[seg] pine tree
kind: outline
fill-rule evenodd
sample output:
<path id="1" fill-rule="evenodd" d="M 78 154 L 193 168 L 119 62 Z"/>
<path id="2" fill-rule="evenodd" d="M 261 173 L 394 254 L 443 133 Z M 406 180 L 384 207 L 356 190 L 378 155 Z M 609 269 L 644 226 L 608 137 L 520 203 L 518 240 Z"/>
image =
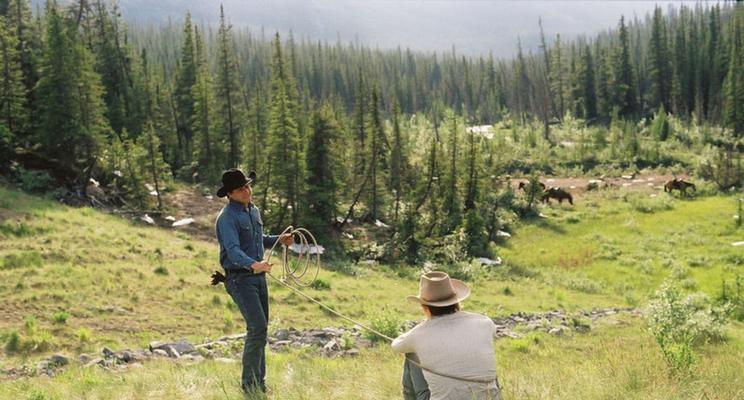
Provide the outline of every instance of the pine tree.
<path id="1" fill-rule="evenodd" d="M 74 21 L 65 21 L 58 11 L 55 2 L 47 3 L 46 18 L 45 48 L 37 94 L 39 100 L 40 124 L 39 136 L 45 152 L 50 158 L 57 160 L 69 178 L 79 178 L 82 170 L 92 164 L 96 158 L 99 143 L 105 138 L 110 130 L 104 116 L 103 89 L 100 82 L 100 78 L 93 69 L 91 53 L 84 46 L 77 31 Z"/>
<path id="2" fill-rule="evenodd" d="M 405 157 L 406 152 L 404 146 L 400 124 L 401 113 L 397 101 L 394 100 L 392 110 L 392 118 L 393 140 L 391 152 L 390 179 L 390 187 L 395 197 L 394 214 L 394 221 L 397 226 L 399 216 L 400 204 L 403 193 L 404 171 L 408 171 L 408 166 Z"/>
<path id="3" fill-rule="evenodd" d="M 213 114 L 214 106 L 213 87 L 207 59 L 207 52 L 202 35 L 195 27 L 195 50 L 197 66 L 196 82 L 192 88 L 195 108 L 194 118 L 191 122 L 198 145 L 196 152 L 196 160 L 198 161 L 201 180 L 205 182 L 218 182 L 220 171 L 217 155 L 217 144 L 214 137 L 213 124 Z"/>
<path id="4" fill-rule="evenodd" d="M 119 134 L 125 126 L 130 133 L 135 135 L 141 131 L 144 120 L 144 113 L 135 97 L 131 57 L 129 47 L 124 41 L 120 25 L 119 10 L 115 4 L 110 14 L 102 0 L 97 0 L 95 4 L 95 15 L 92 20 L 93 31 L 88 40 L 92 42 L 92 47 L 96 60 L 96 72 L 100 75 L 104 89 L 104 100 L 106 104 L 106 116 L 113 130 Z"/>
<path id="5" fill-rule="evenodd" d="M 555 99 L 557 119 L 562 120 L 566 111 L 566 101 L 565 62 L 561 42 L 560 35 L 557 35 L 555 43 L 551 52 L 550 82 L 551 90 Z"/>
<path id="6" fill-rule="evenodd" d="M 595 69 L 591 52 L 589 45 L 585 45 L 584 50 L 581 55 L 581 60 L 577 72 L 577 94 L 578 98 L 577 102 L 579 106 L 580 112 L 576 115 L 589 121 L 597 118 L 597 96 L 595 88 L 595 77 L 594 73 Z"/>
<path id="7" fill-rule="evenodd" d="M 449 160 L 449 166 L 444 180 L 441 187 L 443 191 L 442 198 L 442 209 L 445 215 L 441 224 L 440 233 L 444 234 L 448 234 L 454 231 L 460 224 L 462 219 L 461 204 L 460 196 L 458 186 L 458 162 L 459 158 L 458 145 L 459 141 L 457 119 L 455 115 L 451 115 L 451 120 L 452 124 L 450 133 Z"/>
<path id="8" fill-rule="evenodd" d="M 14 137 L 19 137 L 23 132 L 28 118 L 27 111 L 25 107 L 26 95 L 26 91 L 23 81 L 22 72 L 17 47 L 17 40 L 13 33 L 6 24 L 4 18 L 0 18 L 0 124 L 3 124 L 10 134 Z"/>
<path id="9" fill-rule="evenodd" d="M 470 209 L 466 213 L 463 225 L 463 229 L 465 236 L 465 247 L 468 255 L 474 257 L 486 257 L 490 256 L 490 252 L 488 248 L 488 237 L 485 228 L 484 220 L 476 209 Z"/>
<path id="10" fill-rule="evenodd" d="M 368 169 L 366 155 L 367 125 L 368 125 L 367 116 L 367 94 L 362 71 L 360 67 L 358 75 L 355 99 L 354 120 L 353 175 L 357 181 Z"/>
<path id="11" fill-rule="evenodd" d="M 137 145 L 144 150 L 138 163 L 143 170 L 141 175 L 149 177 L 152 181 L 158 204 L 158 210 L 162 209 L 162 203 L 161 192 L 163 185 L 170 173 L 167 165 L 163 160 L 160 150 L 160 144 L 151 122 L 147 122 L 143 133 L 137 140 Z"/>
<path id="12" fill-rule="evenodd" d="M 650 108 L 657 108 L 662 104 L 666 110 L 670 109 L 671 89 L 671 69 L 668 49 L 666 27 L 662 14 L 661 8 L 657 6 L 654 11 L 650 41 L 649 42 L 649 68 L 651 79 L 651 95 Z"/>
<path id="13" fill-rule="evenodd" d="M 466 212 L 476 208 L 476 203 L 478 196 L 478 171 L 480 163 L 479 158 L 480 150 L 478 146 L 478 142 L 475 131 L 471 129 L 468 135 L 468 152 L 467 157 L 468 163 L 468 167 L 467 171 L 468 175 L 466 183 L 466 195 L 464 205 L 464 209 Z"/>
<path id="14" fill-rule="evenodd" d="M 725 125 L 733 131 L 735 137 L 739 138 L 744 137 L 744 7 L 738 6 L 731 23 L 730 33 L 729 38 L 731 51 L 729 62 L 729 68 L 724 87 L 724 119 Z"/>
<path id="15" fill-rule="evenodd" d="M 619 107 L 619 115 L 622 117 L 630 117 L 638 112 L 637 105 L 638 107 L 635 79 L 630 58 L 630 48 L 627 28 L 625 24 L 624 17 L 621 17 L 619 25 L 619 46 L 615 49 L 614 60 L 614 66 L 612 78 L 614 105 Z"/>
<path id="16" fill-rule="evenodd" d="M 196 82 L 197 67 L 196 62 L 196 53 L 194 41 L 194 32 L 191 20 L 191 14 L 187 12 L 184 23 L 183 32 L 183 41 L 181 46 L 180 63 L 178 67 L 175 89 L 173 94 L 175 98 L 177 125 L 177 135 L 179 146 L 178 158 L 176 168 L 190 164 L 193 152 L 192 148 L 194 132 L 193 128 L 191 124 L 195 113 L 195 100 L 193 96 L 193 87 Z"/>
<path id="17" fill-rule="evenodd" d="M 674 112 L 681 115 L 688 116 L 692 109 L 690 101 L 694 99 L 694 95 L 690 91 L 690 76 L 692 68 L 688 59 L 688 54 L 689 48 L 687 43 L 686 30 L 684 24 L 676 28 L 674 43 L 674 53 L 673 72 L 671 100 Z M 685 19 L 684 7 L 679 18 Z"/>
<path id="18" fill-rule="evenodd" d="M 269 102 L 270 108 L 268 131 L 268 137 L 269 157 L 271 176 L 275 181 L 272 186 L 282 203 L 280 208 L 276 227 L 281 228 L 290 205 L 296 202 L 298 184 L 295 180 L 297 176 L 295 169 L 296 161 L 295 157 L 301 157 L 296 151 L 299 147 L 299 136 L 298 125 L 293 112 L 297 108 L 295 99 L 291 90 L 294 86 L 290 70 L 284 59 L 279 34 L 277 33 L 273 41 L 273 54 L 271 68 L 272 72 L 270 84 Z M 293 215 L 297 211 L 293 209 Z"/>
<path id="19" fill-rule="evenodd" d="M 610 117 L 613 105 L 613 100 L 611 94 L 610 82 L 611 76 L 611 64 L 606 50 L 600 49 L 597 53 L 597 112 L 599 117 L 606 120 Z"/>
<path id="20" fill-rule="evenodd" d="M 7 26 L 14 34 L 17 43 L 16 47 L 25 88 L 24 114 L 26 125 L 20 128 L 23 132 L 22 136 L 27 136 L 36 131 L 38 120 L 37 116 L 38 108 L 35 98 L 35 89 L 40 75 L 38 70 L 41 57 L 42 47 L 41 39 L 43 34 L 39 24 L 33 24 L 28 0 L 8 0 Z"/>
<path id="21" fill-rule="evenodd" d="M 371 98 L 370 110 L 369 141 L 369 154 L 367 158 L 370 166 L 368 170 L 370 186 L 365 202 L 368 208 L 368 213 L 367 218 L 374 221 L 376 219 L 384 219 L 384 210 L 387 202 L 385 193 L 387 178 L 389 172 L 388 167 L 387 148 L 389 147 L 384 130 L 382 118 L 380 110 L 380 102 L 377 87 L 373 87 Z"/>
<path id="22" fill-rule="evenodd" d="M 222 5 L 220 11 L 220 24 L 217 39 L 218 43 L 217 56 L 216 101 L 216 110 L 218 117 L 218 134 L 227 144 L 227 153 L 226 168 L 237 167 L 240 162 L 240 147 L 239 138 L 241 127 L 239 122 L 242 116 L 239 98 L 240 88 L 238 82 L 238 75 L 235 54 L 232 45 L 231 25 L 226 20 Z"/>
<path id="23" fill-rule="evenodd" d="M 320 233 L 327 233 L 337 212 L 337 201 L 336 197 L 338 188 L 337 178 L 333 167 L 338 164 L 332 152 L 334 142 L 339 134 L 338 128 L 335 122 L 330 107 L 326 104 L 313 112 L 311 136 L 308 143 L 306 163 L 307 177 L 306 183 L 307 189 L 304 201 L 307 205 L 307 212 L 306 219 L 311 230 Z"/>

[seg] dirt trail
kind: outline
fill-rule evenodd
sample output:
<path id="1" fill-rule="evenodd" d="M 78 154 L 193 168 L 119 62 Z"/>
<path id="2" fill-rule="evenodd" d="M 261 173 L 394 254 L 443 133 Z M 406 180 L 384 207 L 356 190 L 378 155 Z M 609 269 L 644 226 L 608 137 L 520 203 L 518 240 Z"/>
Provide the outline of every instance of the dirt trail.
<path id="1" fill-rule="evenodd" d="M 620 189 L 649 192 L 658 191 L 663 191 L 663 186 L 666 181 L 676 177 L 672 175 L 648 174 L 638 174 L 621 177 L 598 177 L 594 178 L 588 177 L 575 178 L 571 177 L 562 177 L 544 176 L 540 177 L 540 181 L 548 187 L 559 187 L 568 191 L 573 194 L 587 192 L 590 183 L 595 181 L 599 190 Z M 529 178 L 514 178 L 509 182 L 513 189 L 517 190 L 520 182 L 527 182 Z M 689 180 L 689 177 L 685 175 L 679 175 L 675 178 Z"/>

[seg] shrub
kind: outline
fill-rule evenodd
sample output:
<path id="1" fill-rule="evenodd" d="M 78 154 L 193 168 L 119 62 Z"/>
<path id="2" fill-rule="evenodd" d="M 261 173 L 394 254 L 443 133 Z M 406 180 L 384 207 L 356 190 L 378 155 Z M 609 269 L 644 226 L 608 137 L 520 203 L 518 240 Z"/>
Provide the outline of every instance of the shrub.
<path id="1" fill-rule="evenodd" d="M 327 281 L 321 278 L 317 278 L 312 282 L 311 286 L 313 289 L 320 290 L 328 290 L 331 288 L 331 284 Z"/>
<path id="2" fill-rule="evenodd" d="M 161 265 L 154 269 L 153 273 L 160 275 L 168 275 L 169 273 L 167 269 L 163 266 Z"/>
<path id="3" fill-rule="evenodd" d="M 400 334 L 403 321 L 399 315 L 394 311 L 383 309 L 376 312 L 372 313 L 369 319 L 369 326 L 376 331 L 381 333 L 389 337 L 394 338 Z M 369 331 L 365 331 L 365 336 L 374 343 L 384 341 L 385 339 L 374 333 Z"/>
<path id="4" fill-rule="evenodd" d="M 744 274 L 739 274 L 730 286 L 726 281 L 722 281 L 722 288 L 720 293 L 716 300 L 720 304 L 730 304 L 732 308 L 731 316 L 738 321 L 744 321 Z"/>
<path id="5" fill-rule="evenodd" d="M 669 210 L 673 209 L 673 203 L 669 196 L 661 196 L 651 197 L 647 195 L 636 193 L 631 193 L 624 196 L 624 200 L 632 206 L 634 210 L 644 213 L 652 213 Z"/>
<path id="6" fill-rule="evenodd" d="M 69 319 L 70 315 L 67 311 L 61 311 L 54 314 L 53 314 L 52 318 L 53 322 L 57 323 L 58 324 L 65 324 L 68 319 Z"/>
<path id="7" fill-rule="evenodd" d="M 76 335 L 80 343 L 88 343 L 92 341 L 92 332 L 88 329 L 84 327 L 80 327 L 76 332 Z"/>
<path id="8" fill-rule="evenodd" d="M 347 350 L 353 348 L 355 343 L 355 339 L 353 335 L 352 335 L 348 332 L 344 332 L 341 337 L 341 347 L 345 350 Z"/>
<path id="9" fill-rule="evenodd" d="M 645 310 L 644 314 L 650 330 L 659 346 L 666 363 L 674 373 L 686 372 L 695 361 L 693 346 L 714 339 L 723 338 L 723 331 L 730 308 L 727 304 L 717 305 L 712 303 L 704 293 L 698 293 L 685 296 L 680 288 L 674 282 L 668 281 L 663 284 Z"/>
<path id="10" fill-rule="evenodd" d="M 12 330 L 9 334 L 5 344 L 5 351 L 8 353 L 14 353 L 18 351 L 20 347 L 20 335 L 16 330 Z"/>
<path id="11" fill-rule="evenodd" d="M 21 189 L 28 192 L 43 192 L 52 186 L 52 178 L 46 171 L 28 170 L 22 167 L 18 167 L 16 171 L 16 181 Z"/>

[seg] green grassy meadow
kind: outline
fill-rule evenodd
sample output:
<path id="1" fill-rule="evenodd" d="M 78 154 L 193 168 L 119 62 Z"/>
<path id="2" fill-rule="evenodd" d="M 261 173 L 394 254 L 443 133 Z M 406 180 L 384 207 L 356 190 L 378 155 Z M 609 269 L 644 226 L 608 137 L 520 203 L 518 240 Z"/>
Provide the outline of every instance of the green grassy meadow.
<path id="1" fill-rule="evenodd" d="M 195 343 L 244 329 L 241 316 L 222 286 L 209 287 L 209 274 L 218 267 L 216 242 L 200 240 L 178 231 L 149 227 L 138 221 L 85 208 L 76 209 L 0 186 L 0 345 L 16 335 L 20 344 L 17 350 L 0 352 L 0 369 L 32 363 L 52 353 L 95 353 L 105 346 L 117 349 L 146 347 L 151 340 L 188 339 Z M 677 279 L 686 289 L 718 296 L 722 286 L 744 272 L 744 249 L 730 244 L 743 239 L 744 231 L 734 225 L 737 197 L 720 195 L 687 199 L 619 190 L 588 194 L 574 207 L 554 205 L 541 210 L 546 217 L 524 221 L 497 251 L 504 260 L 503 266 L 477 270 L 470 284 L 474 291 L 463 307 L 493 316 L 558 309 L 572 311 L 603 307 L 642 307 L 666 278 Z M 533 332 L 522 338 L 497 340 L 497 366 L 506 399 L 734 399 L 744 397 L 744 323 L 733 321 L 728 326 L 726 340 L 696 347 L 697 360 L 688 377 L 669 375 L 656 343 L 639 316 L 620 315 L 599 321 L 589 333 L 573 333 L 562 338 Z M 71 365 L 54 378 L 40 377 L 11 380 L 0 383 L 0 399 L 226 399 L 239 398 L 240 365 L 207 361 L 197 364 L 159 360 L 119 373 Z M 268 354 L 268 381 L 273 399 L 400 399 L 401 357 L 382 345 L 351 358 L 329 359 L 301 350 Z M 364 321 L 382 312 L 408 320 L 421 319 L 420 310 L 403 299 L 418 290 L 417 270 L 403 266 L 351 266 L 332 263 L 324 266 L 319 277 L 330 284 L 330 289 L 308 289 L 308 293 L 349 316 Z M 273 282 L 270 287 L 271 329 L 349 325 Z"/>

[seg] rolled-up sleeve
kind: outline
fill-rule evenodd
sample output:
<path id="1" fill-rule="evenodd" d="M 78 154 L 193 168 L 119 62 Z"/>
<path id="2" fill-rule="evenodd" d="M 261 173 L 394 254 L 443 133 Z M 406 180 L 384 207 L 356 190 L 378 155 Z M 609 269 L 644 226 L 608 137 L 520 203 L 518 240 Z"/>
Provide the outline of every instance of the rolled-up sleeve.
<path id="1" fill-rule="evenodd" d="M 236 221 L 224 213 L 218 219 L 216 225 L 219 242 L 224 248 L 230 265 L 223 265 L 224 270 L 233 269 L 248 269 L 257 261 L 250 257 L 240 248 L 239 235 Z"/>

